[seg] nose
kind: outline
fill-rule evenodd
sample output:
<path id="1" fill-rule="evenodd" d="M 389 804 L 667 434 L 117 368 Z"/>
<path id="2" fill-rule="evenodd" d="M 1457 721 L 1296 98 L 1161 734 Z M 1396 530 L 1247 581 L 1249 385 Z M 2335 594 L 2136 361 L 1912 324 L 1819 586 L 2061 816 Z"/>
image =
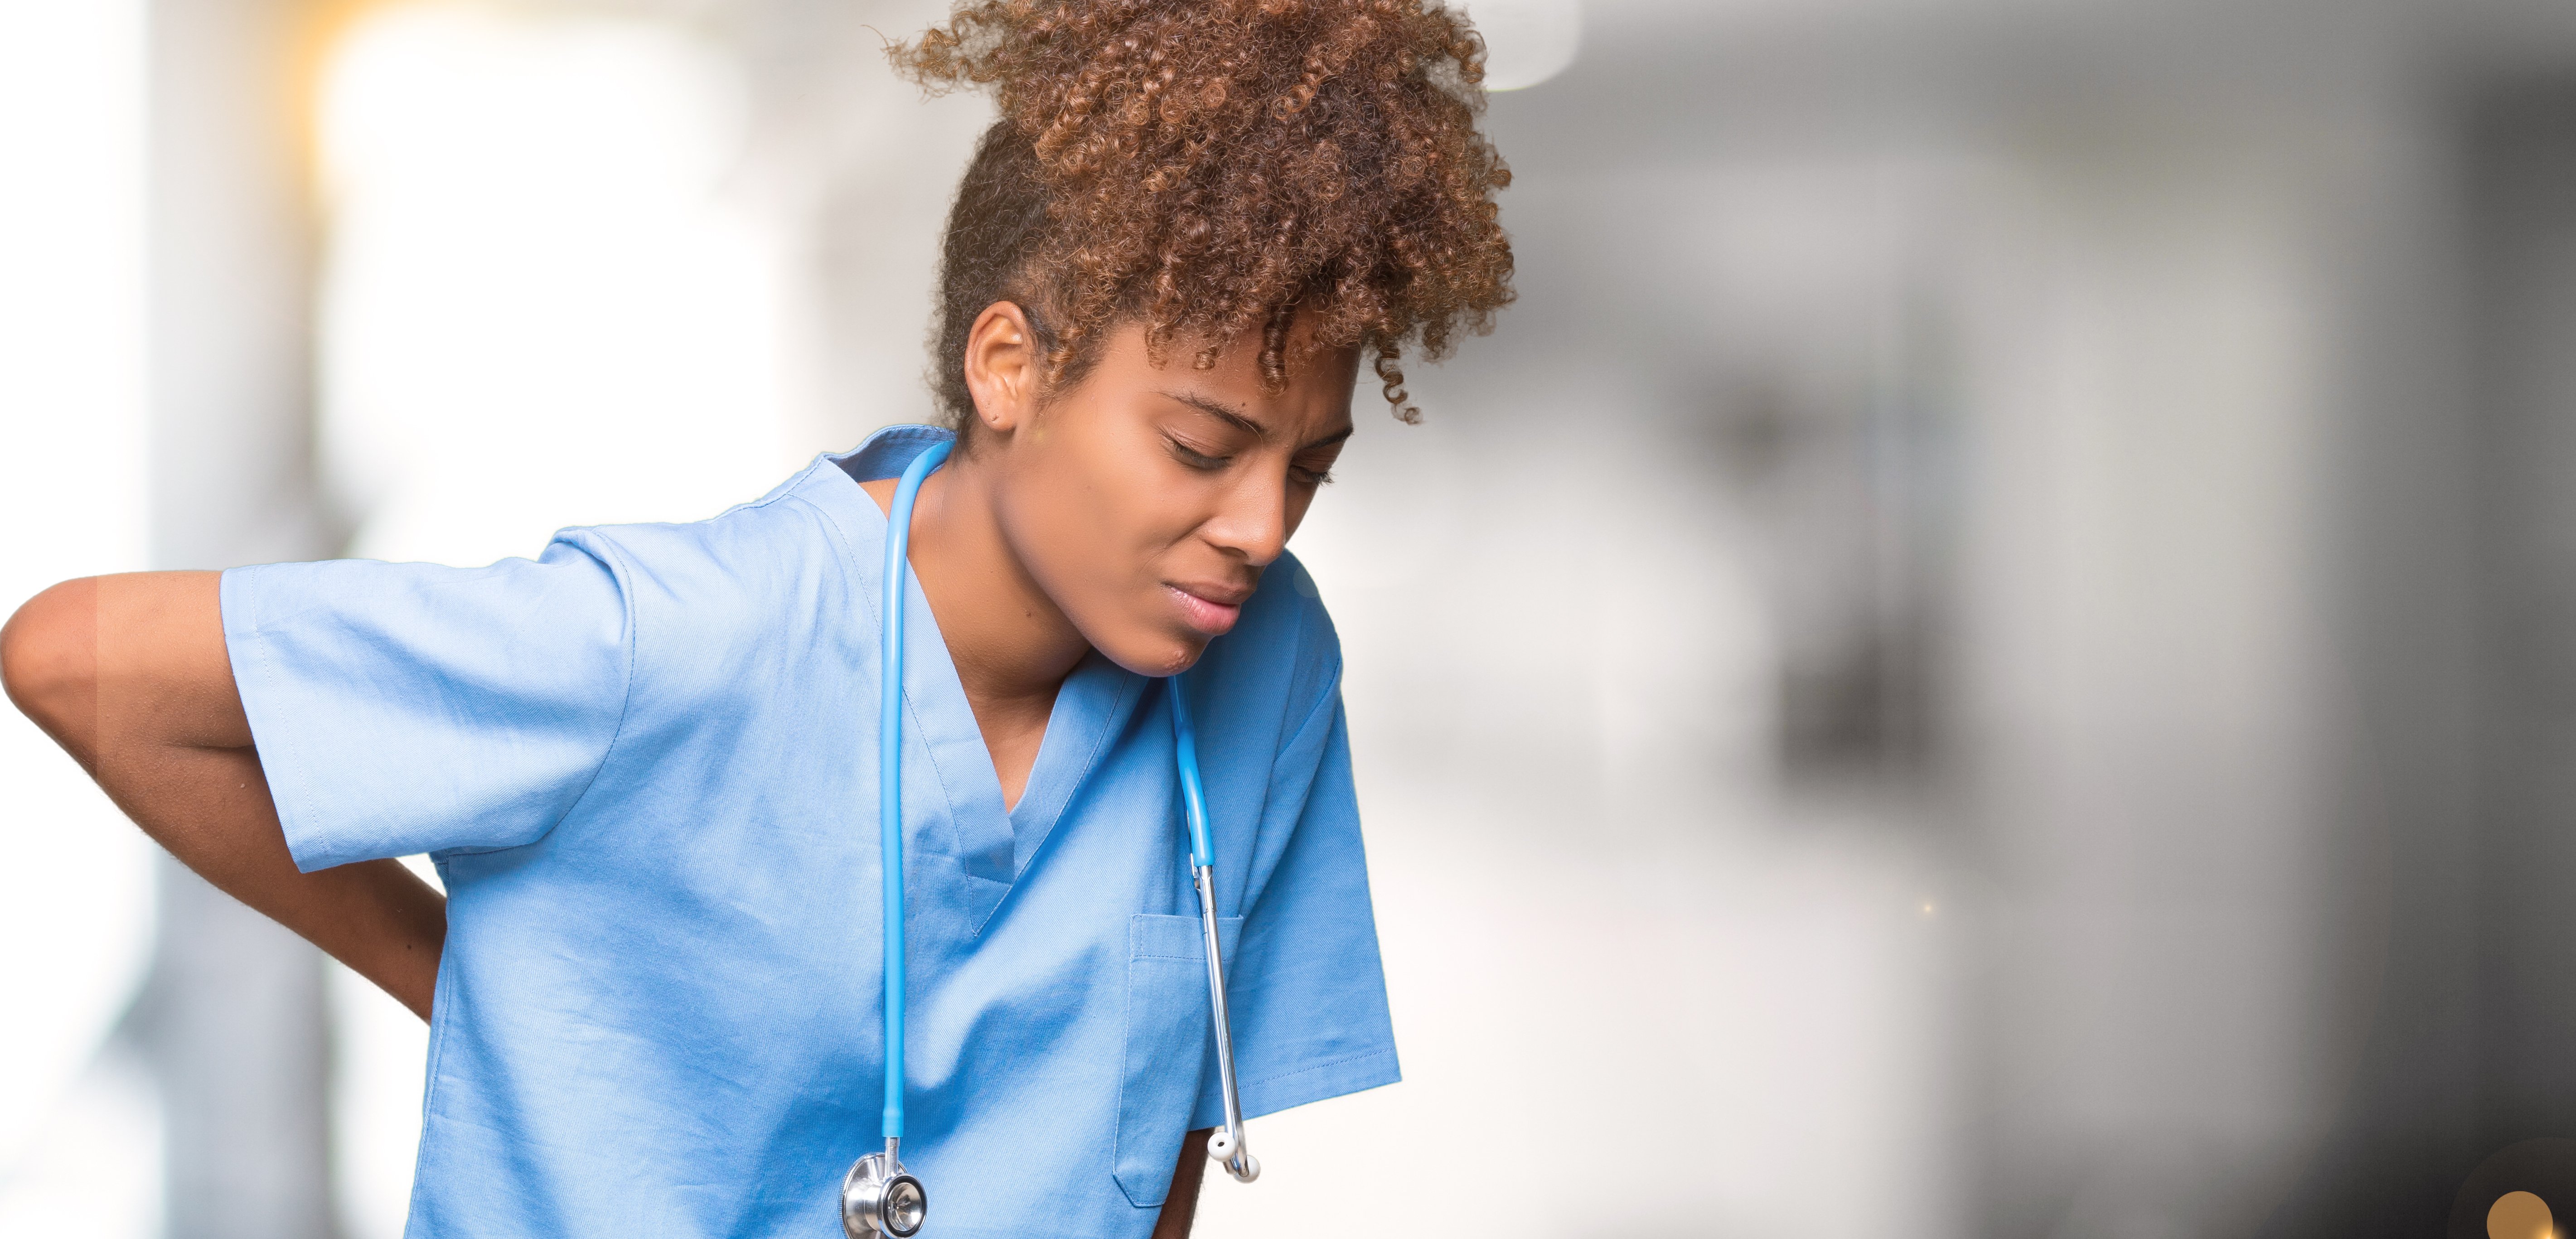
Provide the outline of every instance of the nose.
<path id="1" fill-rule="evenodd" d="M 1219 510 L 1202 528 L 1202 535 L 1216 547 L 1256 568 L 1265 567 L 1282 555 L 1288 534 L 1287 489 L 1284 471 L 1248 469 L 1228 492 Z"/>

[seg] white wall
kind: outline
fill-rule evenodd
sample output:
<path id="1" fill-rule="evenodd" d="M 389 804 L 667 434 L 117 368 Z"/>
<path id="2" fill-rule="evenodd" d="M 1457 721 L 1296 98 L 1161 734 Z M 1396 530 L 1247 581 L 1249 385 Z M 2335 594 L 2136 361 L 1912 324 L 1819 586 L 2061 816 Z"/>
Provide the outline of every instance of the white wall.
<path id="1" fill-rule="evenodd" d="M 143 52 L 140 4 L 110 0 L 74 5 L 14 0 L 0 6 L 0 359 L 0 609 L 10 609 L 46 585 L 72 575 L 143 567 L 146 476 L 143 458 Z M 139 1239 L 158 1222 L 157 1118 L 130 1062 L 100 1049 L 142 978 L 151 936 L 151 871 L 146 844 L 67 757 L 14 710 L 0 713 L 0 838 L 11 858 L 0 870 L 0 990 L 11 1017 L 0 1020 L 0 1234 L 82 1234 Z"/>

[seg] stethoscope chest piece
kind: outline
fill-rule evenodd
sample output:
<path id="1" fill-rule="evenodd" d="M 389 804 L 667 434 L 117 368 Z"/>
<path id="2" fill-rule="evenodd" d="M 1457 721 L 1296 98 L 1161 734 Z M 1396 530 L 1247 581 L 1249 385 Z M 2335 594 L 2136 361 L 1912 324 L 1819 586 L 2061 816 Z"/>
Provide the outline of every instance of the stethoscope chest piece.
<path id="1" fill-rule="evenodd" d="M 926 1217 L 926 1194 L 919 1180 L 909 1174 L 891 1154 L 874 1152 L 855 1163 L 845 1178 L 841 1194 L 843 1227 L 849 1239 L 908 1239 L 920 1230 Z"/>

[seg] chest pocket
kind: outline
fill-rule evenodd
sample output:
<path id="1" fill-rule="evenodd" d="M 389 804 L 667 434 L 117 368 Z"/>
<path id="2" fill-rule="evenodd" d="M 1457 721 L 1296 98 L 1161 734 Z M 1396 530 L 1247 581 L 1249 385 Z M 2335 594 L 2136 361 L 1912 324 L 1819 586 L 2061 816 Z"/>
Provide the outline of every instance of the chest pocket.
<path id="1" fill-rule="evenodd" d="M 1193 1108 L 1214 1071 L 1212 1019 L 1201 925 L 1196 916 L 1137 914 L 1131 917 L 1123 1074 L 1113 1156 L 1114 1174 L 1129 1203 L 1141 1209 L 1164 1203 Z M 1241 918 L 1221 918 L 1219 932 L 1225 958 L 1231 964 Z"/>

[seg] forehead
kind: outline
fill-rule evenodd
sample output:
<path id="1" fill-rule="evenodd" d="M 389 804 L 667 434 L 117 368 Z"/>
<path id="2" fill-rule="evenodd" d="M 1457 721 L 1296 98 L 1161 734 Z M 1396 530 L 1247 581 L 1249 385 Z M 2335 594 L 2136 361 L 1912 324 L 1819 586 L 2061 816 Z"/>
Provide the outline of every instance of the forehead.
<path id="1" fill-rule="evenodd" d="M 1106 348 L 1095 374 L 1123 387 L 1140 388 L 1186 398 L 1185 403 L 1217 405 L 1271 430 L 1304 440 L 1348 426 L 1360 353 L 1353 347 L 1314 349 L 1310 337 L 1292 331 L 1280 358 L 1285 380 L 1275 388 L 1263 382 L 1260 335 L 1249 332 L 1226 345 L 1205 370 L 1194 365 L 1205 339 L 1180 335 L 1168 346 L 1163 366 L 1153 365 L 1146 352 L 1142 325 L 1123 325 Z"/>

